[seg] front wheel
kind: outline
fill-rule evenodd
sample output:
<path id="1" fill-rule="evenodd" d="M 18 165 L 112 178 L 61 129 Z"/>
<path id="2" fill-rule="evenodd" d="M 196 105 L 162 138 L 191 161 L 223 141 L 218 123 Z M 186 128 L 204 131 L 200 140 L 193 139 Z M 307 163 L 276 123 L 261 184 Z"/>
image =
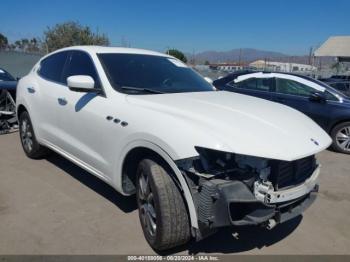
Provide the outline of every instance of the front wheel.
<path id="1" fill-rule="evenodd" d="M 345 122 L 339 124 L 333 128 L 331 135 L 332 139 L 333 139 L 333 143 L 332 147 L 335 151 L 343 153 L 350 154 L 350 122 Z"/>
<path id="2" fill-rule="evenodd" d="M 184 244 L 190 239 L 190 230 L 187 210 L 183 199 L 179 189 L 169 174 L 165 171 L 166 169 L 152 160 L 148 159 L 144 159 L 140 163 L 137 170 L 137 199 L 139 211 L 139 216 L 142 228 L 147 241 L 155 250 L 163 250 Z"/>
<path id="3" fill-rule="evenodd" d="M 28 112 L 25 111 L 20 114 L 19 119 L 19 132 L 22 145 L 23 149 L 25 153 L 29 158 L 36 159 L 45 157 L 49 152 L 49 150 L 45 147 L 41 145 L 37 142 L 36 138 L 30 117 L 29 116 Z"/>

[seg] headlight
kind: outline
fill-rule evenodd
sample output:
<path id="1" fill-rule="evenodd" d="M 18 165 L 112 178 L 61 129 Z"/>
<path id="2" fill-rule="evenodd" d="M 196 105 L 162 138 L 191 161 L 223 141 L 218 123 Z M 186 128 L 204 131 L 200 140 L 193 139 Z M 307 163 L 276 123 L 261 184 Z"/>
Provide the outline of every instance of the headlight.
<path id="1" fill-rule="evenodd" d="M 263 180 L 266 180 L 270 173 L 269 163 L 268 159 L 257 157 L 244 155 L 221 151 L 200 147 L 195 147 L 195 148 L 199 155 L 198 157 L 184 160 L 180 163 L 180 167 L 185 171 L 193 173 L 200 176 L 208 178 L 214 177 L 221 177 L 225 179 L 234 179 L 243 180 L 254 177 L 254 179 L 259 178 Z"/>

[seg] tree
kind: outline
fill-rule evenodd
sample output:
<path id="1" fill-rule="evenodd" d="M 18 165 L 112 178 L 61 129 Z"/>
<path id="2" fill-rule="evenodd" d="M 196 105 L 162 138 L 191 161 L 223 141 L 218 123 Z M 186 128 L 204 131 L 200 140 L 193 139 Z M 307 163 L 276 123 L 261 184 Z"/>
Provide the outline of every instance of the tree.
<path id="1" fill-rule="evenodd" d="M 187 59 L 185 55 L 180 51 L 176 49 L 170 49 L 166 51 L 166 53 L 184 62 L 185 63 L 187 63 Z"/>
<path id="2" fill-rule="evenodd" d="M 8 46 L 8 41 L 7 37 L 0 33 L 0 50 L 6 49 Z"/>
<path id="3" fill-rule="evenodd" d="M 210 65 L 210 63 L 207 59 L 204 64 L 206 65 Z"/>
<path id="4" fill-rule="evenodd" d="M 88 26 L 83 26 L 77 22 L 66 22 L 61 24 L 56 24 L 53 28 L 48 27 L 47 31 L 44 32 L 44 44 L 48 52 L 49 52 L 65 47 L 76 45 L 102 45 L 109 46 L 109 39 L 105 34 L 93 33 Z"/>
<path id="5" fill-rule="evenodd" d="M 20 40 L 16 40 L 14 44 L 17 49 L 22 49 L 22 42 Z"/>

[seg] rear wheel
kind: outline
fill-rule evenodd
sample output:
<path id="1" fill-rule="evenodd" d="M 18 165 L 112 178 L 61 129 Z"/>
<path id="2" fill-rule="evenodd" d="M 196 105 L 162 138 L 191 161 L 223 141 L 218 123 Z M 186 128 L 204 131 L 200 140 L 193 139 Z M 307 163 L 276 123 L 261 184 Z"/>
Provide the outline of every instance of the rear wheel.
<path id="1" fill-rule="evenodd" d="M 23 149 L 25 153 L 29 158 L 36 159 L 42 158 L 46 156 L 49 152 L 49 150 L 45 147 L 41 145 L 37 142 L 33 127 L 28 112 L 25 111 L 20 114 L 19 121 L 19 129 L 20 137 Z"/>
<path id="2" fill-rule="evenodd" d="M 137 171 L 137 197 L 139 212 L 139 216 L 142 228 L 147 241 L 155 250 L 163 250 L 184 244 L 190 239 L 190 232 L 189 221 L 186 207 L 179 189 L 176 185 L 171 177 L 162 166 L 150 159 L 145 159 L 140 162 Z"/>
<path id="3" fill-rule="evenodd" d="M 332 147 L 335 151 L 343 153 L 350 154 L 350 122 L 343 122 L 345 123 L 341 123 L 334 127 L 331 134 L 333 140 L 333 144 Z"/>

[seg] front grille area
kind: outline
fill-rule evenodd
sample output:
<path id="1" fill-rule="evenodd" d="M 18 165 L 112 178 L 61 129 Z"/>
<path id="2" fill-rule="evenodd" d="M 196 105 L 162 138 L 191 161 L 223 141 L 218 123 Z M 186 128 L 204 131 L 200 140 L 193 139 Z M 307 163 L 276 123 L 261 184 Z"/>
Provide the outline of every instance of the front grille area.
<path id="1" fill-rule="evenodd" d="M 281 161 L 273 160 L 271 164 L 271 180 L 276 190 L 285 188 L 297 185 L 302 183 L 311 176 L 316 167 L 316 161 L 315 156 L 311 156 L 293 161 Z"/>

